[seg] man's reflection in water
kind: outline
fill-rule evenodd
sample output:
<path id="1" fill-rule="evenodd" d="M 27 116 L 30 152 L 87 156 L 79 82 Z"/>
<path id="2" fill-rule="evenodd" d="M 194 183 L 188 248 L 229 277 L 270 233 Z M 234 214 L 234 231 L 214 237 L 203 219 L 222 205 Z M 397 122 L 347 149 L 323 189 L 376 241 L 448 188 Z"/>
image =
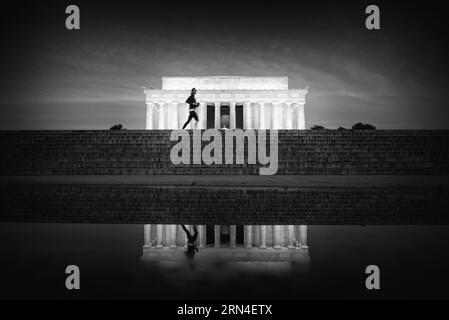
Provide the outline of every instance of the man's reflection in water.
<path id="1" fill-rule="evenodd" d="M 194 226 L 194 234 L 192 235 L 188 229 L 183 225 L 181 225 L 183 229 L 187 236 L 187 250 L 185 253 L 186 257 L 190 262 L 190 268 L 193 270 L 194 267 L 193 260 L 195 253 L 199 251 L 195 244 L 196 241 L 198 236 L 198 231 L 195 225 Z"/>

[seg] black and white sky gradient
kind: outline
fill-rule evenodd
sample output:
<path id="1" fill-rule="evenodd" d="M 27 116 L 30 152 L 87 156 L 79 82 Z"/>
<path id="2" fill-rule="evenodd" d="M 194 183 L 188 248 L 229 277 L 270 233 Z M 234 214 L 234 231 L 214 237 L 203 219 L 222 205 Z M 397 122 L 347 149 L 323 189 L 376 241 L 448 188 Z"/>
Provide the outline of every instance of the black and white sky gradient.
<path id="1" fill-rule="evenodd" d="M 333 1 L 210 1 L 168 1 L 69 1 L 9 2 L 2 7 L 0 24 L 2 43 L 0 66 L 0 129 L 108 129 L 112 124 L 119 123 L 130 129 L 143 129 L 145 124 L 145 104 L 141 86 L 160 88 L 162 76 L 197 76 L 220 75 L 255 76 L 289 76 L 290 88 L 311 87 L 306 102 L 306 125 L 320 124 L 330 128 L 347 127 L 359 121 L 371 123 L 380 129 L 449 129 L 449 114 L 446 95 L 448 81 L 446 43 L 449 29 L 442 3 L 429 1 L 418 4 L 401 1 Z M 65 29 L 65 6 L 76 3 L 81 9 L 81 30 L 69 31 Z M 370 31 L 365 28 L 365 7 L 370 4 L 378 4 L 381 12 L 381 31 Z"/>

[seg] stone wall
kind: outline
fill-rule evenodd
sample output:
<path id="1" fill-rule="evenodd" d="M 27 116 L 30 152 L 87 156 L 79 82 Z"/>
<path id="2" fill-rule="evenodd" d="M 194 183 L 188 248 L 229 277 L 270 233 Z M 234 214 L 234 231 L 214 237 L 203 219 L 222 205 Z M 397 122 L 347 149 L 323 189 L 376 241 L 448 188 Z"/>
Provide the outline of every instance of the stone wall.
<path id="1" fill-rule="evenodd" d="M 171 163 L 169 155 L 174 142 L 169 141 L 170 131 L 0 131 L 0 222 L 54 222 L 183 224 L 259 224 L 274 225 L 353 224 L 357 225 L 380 224 L 449 224 L 449 131 L 279 131 L 279 167 L 277 176 L 259 176 L 259 165 L 214 165 L 176 166 Z"/>
<path id="2" fill-rule="evenodd" d="M 449 185 L 421 186 L 416 179 L 416 187 L 367 185 L 363 187 L 341 186 L 343 187 L 325 186 L 318 188 L 301 187 L 281 189 L 277 188 L 255 187 L 247 188 L 165 187 L 115 184 L 111 185 L 55 184 L 0 184 L 0 221 L 23 222 L 69 222 L 114 223 L 215 224 L 330 224 L 339 225 L 348 224 L 359 225 L 382 224 L 447 224 L 449 220 L 447 209 L 449 205 Z"/>
<path id="3" fill-rule="evenodd" d="M 170 149 L 176 143 L 169 140 L 171 130 L 156 131 L 0 131 L 0 175 L 71 175 L 90 174 L 111 175 L 197 174 L 259 174 L 259 165 L 173 165 L 170 160 Z M 449 174 L 449 131 L 340 131 L 330 130 L 318 131 L 298 130 L 284 131 L 278 132 L 279 150 L 279 167 L 277 174 L 300 175 L 356 174 L 358 175 Z"/>

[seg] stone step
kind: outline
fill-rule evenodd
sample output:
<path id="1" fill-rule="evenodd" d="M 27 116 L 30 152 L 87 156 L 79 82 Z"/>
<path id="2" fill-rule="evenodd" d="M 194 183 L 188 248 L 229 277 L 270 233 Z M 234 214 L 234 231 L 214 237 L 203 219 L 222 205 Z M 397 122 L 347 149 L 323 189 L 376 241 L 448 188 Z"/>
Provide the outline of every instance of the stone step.
<path id="1" fill-rule="evenodd" d="M 170 151 L 175 142 L 170 141 L 170 130 L 143 130 L 105 131 L 0 131 L 0 175 L 45 174 L 140 174 L 259 174 L 259 165 L 173 165 L 170 160 Z M 370 131 L 306 130 L 279 130 L 278 135 L 278 174 L 445 174 L 449 173 L 449 131 L 409 131 L 379 130 Z"/>

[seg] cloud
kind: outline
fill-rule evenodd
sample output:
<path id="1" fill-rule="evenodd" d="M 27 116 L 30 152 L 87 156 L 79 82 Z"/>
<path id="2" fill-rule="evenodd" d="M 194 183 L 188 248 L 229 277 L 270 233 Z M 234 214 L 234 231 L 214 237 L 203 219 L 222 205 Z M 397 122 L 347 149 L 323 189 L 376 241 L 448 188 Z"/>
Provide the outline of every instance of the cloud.
<path id="1" fill-rule="evenodd" d="M 275 21 L 262 25 L 255 17 L 232 24 L 226 21 L 213 21 L 213 26 L 203 19 L 193 23 L 187 29 L 183 23 L 139 20 L 134 24 L 101 27 L 102 21 L 91 22 L 88 32 L 83 31 L 77 36 L 63 36 L 51 33 L 28 39 L 21 49 L 28 54 L 9 58 L 1 63 L 9 63 L 8 76 L 1 79 L 3 116 L 10 117 L 13 121 L 4 120 L 4 126 L 15 122 L 21 129 L 46 125 L 50 128 L 92 128 L 96 126 L 103 128 L 115 118 L 126 120 L 128 127 L 142 128 L 145 107 L 141 86 L 160 88 L 162 76 L 204 76 L 211 75 L 288 76 L 291 88 L 310 87 L 306 108 L 306 114 L 311 123 L 322 123 L 334 127 L 359 121 L 371 121 L 379 127 L 394 127 L 421 128 L 424 124 L 430 128 L 444 126 L 440 117 L 443 112 L 441 95 L 430 84 L 407 68 L 400 53 L 383 38 L 377 41 L 383 46 L 372 45 L 358 33 L 344 32 L 339 37 L 329 26 L 325 26 L 326 33 L 319 29 L 314 31 L 315 24 L 303 25 L 300 30 L 293 23 Z M 423 123 L 420 107 L 430 103 L 430 112 Z"/>

